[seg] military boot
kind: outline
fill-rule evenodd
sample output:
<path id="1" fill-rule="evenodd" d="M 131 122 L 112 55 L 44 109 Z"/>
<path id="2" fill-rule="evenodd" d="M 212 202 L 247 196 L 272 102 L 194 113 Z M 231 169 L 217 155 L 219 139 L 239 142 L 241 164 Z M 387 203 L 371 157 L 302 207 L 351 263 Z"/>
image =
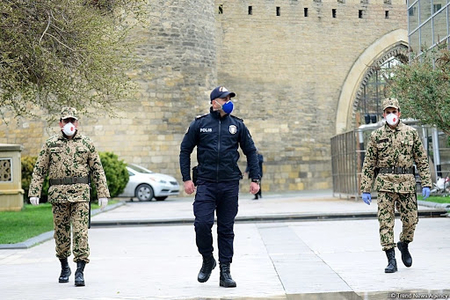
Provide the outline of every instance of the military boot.
<path id="1" fill-rule="evenodd" d="M 388 265 L 385 269 L 385 273 L 393 273 L 397 271 L 397 266 L 395 256 L 395 252 L 394 248 L 392 248 L 385 251 L 388 259 Z"/>
<path id="2" fill-rule="evenodd" d="M 409 243 L 407 242 L 401 242 L 401 241 L 397 243 L 397 246 L 400 251 L 402 255 L 402 261 L 406 267 L 411 267 L 412 263 L 412 258 L 409 251 L 408 246 Z"/>
<path id="3" fill-rule="evenodd" d="M 59 283 L 66 283 L 69 281 L 69 277 L 71 274 L 71 270 L 68 263 L 68 259 L 66 258 L 62 259 L 60 259 L 61 267 L 61 271 L 59 279 Z"/>
<path id="4" fill-rule="evenodd" d="M 86 264 L 86 262 L 84 261 L 78 261 L 77 264 L 77 269 L 75 275 L 75 286 L 85 286 L 84 276 L 83 271 L 84 273 L 84 268 Z"/>
<path id="5" fill-rule="evenodd" d="M 236 287 L 236 283 L 232 278 L 230 272 L 230 263 L 222 263 L 224 264 L 220 264 L 220 286 L 225 287 Z"/>
<path id="6" fill-rule="evenodd" d="M 199 272 L 198 277 L 198 281 L 202 283 L 207 281 L 209 278 L 213 269 L 216 267 L 216 262 L 213 256 L 213 255 L 207 257 L 203 256 L 203 261 L 202 266 Z"/>

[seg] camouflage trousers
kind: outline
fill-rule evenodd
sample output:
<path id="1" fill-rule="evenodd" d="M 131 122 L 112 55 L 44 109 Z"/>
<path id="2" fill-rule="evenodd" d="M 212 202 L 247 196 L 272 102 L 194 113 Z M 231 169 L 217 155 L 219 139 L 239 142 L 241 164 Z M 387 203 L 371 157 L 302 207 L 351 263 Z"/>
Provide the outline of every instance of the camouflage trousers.
<path id="1" fill-rule="evenodd" d="M 63 203 L 53 203 L 52 206 L 54 225 L 54 236 L 56 247 L 56 255 L 59 259 L 68 258 L 71 254 L 71 227 L 72 229 L 74 262 L 81 261 L 89 262 L 89 257 L 90 251 L 88 241 L 89 204 L 88 202 L 67 202 Z"/>
<path id="2" fill-rule="evenodd" d="M 382 250 L 385 251 L 395 247 L 394 236 L 395 212 L 395 208 L 400 213 L 400 217 L 402 224 L 402 230 L 400 236 L 400 241 L 405 242 L 411 242 L 413 241 L 415 229 L 418 222 L 418 215 L 416 195 L 412 193 L 401 193 L 379 192 L 377 201 L 378 207 L 378 215 L 380 239 Z"/>

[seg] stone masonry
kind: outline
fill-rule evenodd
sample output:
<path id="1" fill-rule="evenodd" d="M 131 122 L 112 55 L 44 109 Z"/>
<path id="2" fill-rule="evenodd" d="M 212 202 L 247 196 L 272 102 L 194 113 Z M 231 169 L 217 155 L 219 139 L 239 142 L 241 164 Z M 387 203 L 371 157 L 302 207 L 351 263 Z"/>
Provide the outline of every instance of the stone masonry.
<path id="1" fill-rule="evenodd" d="M 151 23 L 150 27 L 137 30 L 130 36 L 138 41 L 136 52 L 140 65 L 139 69 L 130 71 L 132 79 L 140 85 L 134 101 L 124 103 L 118 119 L 109 119 L 99 112 L 98 118 L 80 118 L 80 130 L 92 138 L 100 151 L 111 151 L 127 162 L 139 164 L 155 171 L 173 175 L 181 182 L 178 162 L 179 146 L 187 127 L 196 115 L 206 113 L 209 108 L 209 93 L 216 85 L 223 85 L 237 93 L 234 114 L 244 119 L 265 159 L 263 185 L 263 191 L 274 191 L 328 189 L 332 187 L 330 138 L 336 134 L 336 122 L 342 89 L 350 71 L 365 50 L 391 32 L 407 27 L 405 2 L 400 0 L 352 1 L 241 0 L 225 1 L 202 0 L 168 1 L 149 0 Z M 0 143 L 22 144 L 24 148 L 22 155 L 36 155 L 45 139 L 58 129 L 56 124 L 47 124 L 22 118 L 15 120 L 6 115 L 7 126 L 0 120 Z M 246 177 L 242 182 L 243 192 L 248 190 L 249 182 Z M 385 47 L 372 53 L 374 57 L 389 49 Z M 245 169 L 245 156 L 241 156 L 241 170 Z M 193 164 L 197 161 L 193 153 Z M 353 99 L 345 99 L 351 104 Z"/>

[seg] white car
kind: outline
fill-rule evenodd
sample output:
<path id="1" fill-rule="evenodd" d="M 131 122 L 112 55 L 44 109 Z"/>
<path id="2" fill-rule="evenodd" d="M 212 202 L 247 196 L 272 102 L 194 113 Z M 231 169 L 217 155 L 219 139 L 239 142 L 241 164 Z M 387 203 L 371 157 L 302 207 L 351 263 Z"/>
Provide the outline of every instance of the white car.
<path id="1" fill-rule="evenodd" d="M 176 179 L 171 176 L 159 173 L 155 173 L 143 167 L 129 163 L 126 168 L 127 168 L 129 175 L 129 180 L 123 192 L 117 197 L 130 197 L 131 199 L 135 197 L 140 201 L 150 201 L 154 198 L 159 201 L 165 200 L 168 196 L 177 195 L 179 194 L 180 187 Z"/>

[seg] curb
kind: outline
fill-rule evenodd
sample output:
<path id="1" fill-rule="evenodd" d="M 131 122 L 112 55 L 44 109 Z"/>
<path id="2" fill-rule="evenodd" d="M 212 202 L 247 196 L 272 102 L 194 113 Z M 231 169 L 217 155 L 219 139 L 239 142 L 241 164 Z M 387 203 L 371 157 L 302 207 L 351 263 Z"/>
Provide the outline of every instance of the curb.
<path id="1" fill-rule="evenodd" d="M 321 214 L 317 213 L 303 214 L 290 214 L 247 216 L 236 217 L 235 224 L 249 222 L 253 223 L 276 222 L 327 221 L 336 220 L 358 220 L 372 218 L 377 219 L 377 212 L 357 212 L 355 213 L 341 213 Z M 194 217 L 190 218 L 154 219 L 128 220 L 112 220 L 96 221 L 91 224 L 91 226 L 96 227 L 130 226 L 150 226 L 173 225 L 177 225 L 194 224 Z M 447 211 L 441 208 L 436 208 L 435 210 L 419 211 L 419 217 L 442 217 L 446 216 Z M 396 211 L 396 217 L 399 217 L 399 213 Z"/>
<path id="2" fill-rule="evenodd" d="M 448 211 L 450 210 L 450 203 L 439 203 L 431 202 L 420 200 L 418 200 L 418 205 L 429 207 L 437 208 L 442 209 L 444 209 Z"/>

